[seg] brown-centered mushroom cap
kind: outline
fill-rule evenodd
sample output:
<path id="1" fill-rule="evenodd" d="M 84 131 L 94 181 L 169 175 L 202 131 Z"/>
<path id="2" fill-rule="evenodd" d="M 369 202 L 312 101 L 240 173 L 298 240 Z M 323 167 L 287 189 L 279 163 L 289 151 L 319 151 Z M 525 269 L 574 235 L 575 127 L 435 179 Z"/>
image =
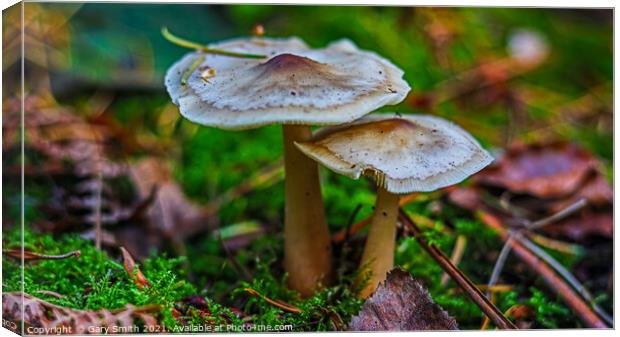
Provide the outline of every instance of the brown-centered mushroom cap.
<path id="1" fill-rule="evenodd" d="M 289 124 L 320 125 L 340 124 L 352 121 L 384 105 L 399 103 L 404 99 L 410 88 L 402 78 L 403 71 L 375 53 L 360 50 L 349 40 L 341 40 L 321 49 L 310 49 L 298 38 L 281 39 L 266 38 L 234 39 L 208 46 L 229 51 L 267 55 L 266 59 L 251 59 L 209 54 L 188 78 L 185 85 L 181 84 L 182 76 L 203 54 L 196 52 L 189 53 L 169 69 L 166 75 L 165 84 L 174 103 L 178 105 L 183 116 L 196 123 L 227 129 L 245 129 L 274 123 Z M 203 76 L 208 69 L 215 69 L 208 77 Z"/>
<path id="2" fill-rule="evenodd" d="M 347 125 L 323 128 L 318 131 L 311 142 L 295 143 L 299 149 L 325 166 L 337 172 L 355 179 L 363 174 L 375 177 L 379 185 L 392 193 L 404 193 L 432 191 L 447 186 L 458 183 L 491 163 L 493 159 L 489 153 L 481 147 L 471 135 L 458 126 L 442 118 L 426 115 L 373 114 Z"/>

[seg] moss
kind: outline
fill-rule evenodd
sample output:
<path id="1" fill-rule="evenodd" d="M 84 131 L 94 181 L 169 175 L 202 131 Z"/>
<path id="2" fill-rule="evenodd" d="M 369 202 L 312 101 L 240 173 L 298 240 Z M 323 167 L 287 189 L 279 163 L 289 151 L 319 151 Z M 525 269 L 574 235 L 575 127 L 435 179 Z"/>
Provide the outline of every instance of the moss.
<path id="1" fill-rule="evenodd" d="M 326 331 L 343 329 L 352 316 L 359 312 L 363 303 L 352 290 L 354 276 L 343 279 L 335 286 L 321 290 L 315 296 L 302 300 L 297 292 L 289 290 L 286 286 L 286 277 L 276 278 L 271 272 L 266 264 L 260 264 L 257 273 L 251 282 L 244 282 L 241 287 L 234 292 L 234 296 L 241 298 L 248 298 L 243 311 L 256 313 L 251 322 L 257 324 L 272 325 L 281 324 L 293 326 L 294 331 Z M 301 314 L 289 312 L 271 304 L 261 298 L 253 297 L 242 289 L 250 288 L 269 298 L 285 302 L 302 310 Z"/>
<path id="2" fill-rule="evenodd" d="M 191 284 L 184 280 L 184 276 L 179 267 L 185 258 L 168 258 L 164 255 L 149 257 L 140 268 L 151 284 L 150 288 L 139 289 L 126 272 L 121 264 L 109 256 L 106 252 L 95 249 L 91 242 L 82 239 L 76 235 L 65 235 L 55 238 L 48 234 L 37 234 L 27 230 L 24 234 L 25 249 L 49 255 L 55 255 L 78 249 L 81 253 L 79 258 L 27 261 L 24 270 L 24 288 L 25 292 L 57 305 L 86 310 L 111 309 L 119 309 L 128 304 L 139 306 L 150 304 L 160 305 L 165 316 L 169 314 L 175 302 L 185 297 L 196 293 L 196 289 Z M 4 284 L 3 291 L 19 291 L 21 287 L 21 275 L 19 261 L 11 258 L 4 258 L 3 263 Z M 20 231 L 12 230 L 4 232 L 3 243 L 5 248 L 19 248 Z M 39 291 L 50 291 L 62 295 L 62 299 Z"/>

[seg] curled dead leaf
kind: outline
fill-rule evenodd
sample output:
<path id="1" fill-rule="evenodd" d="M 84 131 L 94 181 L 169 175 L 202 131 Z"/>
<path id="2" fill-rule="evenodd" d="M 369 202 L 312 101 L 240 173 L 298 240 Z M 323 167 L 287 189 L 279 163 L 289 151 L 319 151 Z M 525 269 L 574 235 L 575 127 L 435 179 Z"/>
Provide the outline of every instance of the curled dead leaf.
<path id="1" fill-rule="evenodd" d="M 151 285 L 141 271 L 136 265 L 134 260 L 130 253 L 123 247 L 120 247 L 121 252 L 123 257 L 123 264 L 124 268 L 129 275 L 140 289 L 145 288 L 143 287 L 149 288 Z"/>
<path id="2" fill-rule="evenodd" d="M 433 301 L 428 291 L 407 272 L 397 267 L 389 272 L 385 281 L 381 283 L 373 295 L 365 302 L 361 311 L 351 319 L 350 329 L 354 331 L 400 331 L 423 330 L 458 330 L 457 322 Z"/>
<path id="3" fill-rule="evenodd" d="M 7 327 L 12 328 L 14 332 L 19 333 L 22 320 L 26 329 L 30 327 L 35 329 L 28 330 L 30 334 L 38 332 L 42 334 L 74 334 L 83 335 L 94 332 L 90 330 L 94 327 L 101 329 L 106 327 L 112 331 L 112 326 L 119 331 L 138 332 L 134 330 L 138 320 L 147 326 L 156 326 L 158 322 L 154 315 L 159 311 L 159 307 L 153 305 L 142 307 L 127 305 L 123 309 L 112 311 L 104 309 L 97 311 L 86 311 L 58 306 L 21 292 L 9 292 L 2 295 L 3 320 L 15 324 L 2 324 Z"/>

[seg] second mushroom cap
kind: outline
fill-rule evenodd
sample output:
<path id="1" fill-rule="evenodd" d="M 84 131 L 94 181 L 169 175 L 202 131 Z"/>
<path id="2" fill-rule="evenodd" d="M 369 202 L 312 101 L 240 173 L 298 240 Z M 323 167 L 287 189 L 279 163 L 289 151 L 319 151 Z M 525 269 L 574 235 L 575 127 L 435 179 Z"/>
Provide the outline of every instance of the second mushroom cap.
<path id="1" fill-rule="evenodd" d="M 374 177 L 380 186 L 393 193 L 427 192 L 458 183 L 489 164 L 493 159 L 489 153 L 481 147 L 471 135 L 453 123 L 435 116 L 421 115 L 373 114 L 347 125 L 321 128 L 310 142 L 296 143 L 297 147 L 306 154 L 332 170 L 355 179 L 359 178 L 362 174 Z"/>

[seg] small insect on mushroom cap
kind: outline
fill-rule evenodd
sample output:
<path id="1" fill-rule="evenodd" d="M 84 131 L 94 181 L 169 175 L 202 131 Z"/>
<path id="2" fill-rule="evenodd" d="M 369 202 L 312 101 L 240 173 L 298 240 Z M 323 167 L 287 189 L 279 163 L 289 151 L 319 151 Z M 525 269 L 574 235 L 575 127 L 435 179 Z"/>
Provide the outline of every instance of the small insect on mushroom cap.
<path id="1" fill-rule="evenodd" d="M 165 83 L 173 102 L 178 105 L 183 116 L 196 123 L 227 129 L 245 129 L 270 124 L 333 125 L 353 121 L 382 106 L 401 102 L 410 90 L 409 86 L 402 78 L 403 72 L 390 62 L 375 53 L 361 50 L 348 40 L 342 40 L 320 49 L 311 49 L 298 38 L 282 39 L 255 37 L 226 41 L 208 46 L 215 49 L 241 53 L 265 55 L 263 59 L 230 57 L 225 55 L 190 53 L 170 68 L 166 75 Z M 199 69 L 214 69 L 213 73 L 206 74 Z"/>
<path id="2" fill-rule="evenodd" d="M 372 114 L 350 124 L 319 129 L 311 142 L 296 143 L 297 147 L 304 153 L 332 170 L 355 179 L 364 174 L 373 177 L 379 185 L 394 193 L 427 192 L 458 183 L 491 163 L 493 159 L 470 134 L 458 126 L 444 119 L 434 116 L 422 115 Z"/>

